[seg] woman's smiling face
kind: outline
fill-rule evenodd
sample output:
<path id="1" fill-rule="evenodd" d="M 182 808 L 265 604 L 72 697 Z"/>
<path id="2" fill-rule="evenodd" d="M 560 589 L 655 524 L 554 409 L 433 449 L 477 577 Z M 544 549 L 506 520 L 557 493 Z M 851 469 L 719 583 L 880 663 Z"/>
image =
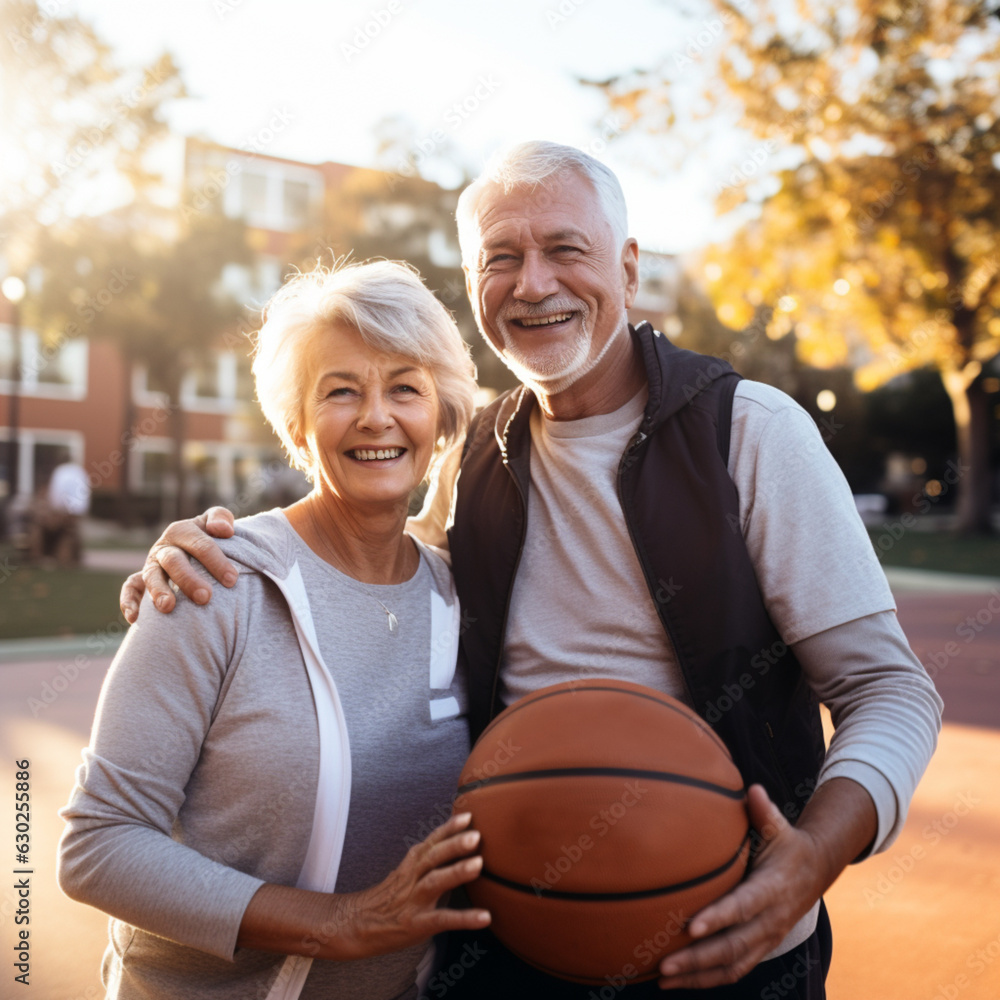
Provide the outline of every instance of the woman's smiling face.
<path id="1" fill-rule="evenodd" d="M 429 372 L 410 359 L 398 355 L 381 353 L 368 346 L 354 328 L 339 324 L 317 336 L 310 348 L 311 357 L 304 407 L 305 446 L 311 454 L 317 487 L 351 504 L 396 504 L 406 501 L 425 476 L 439 435 L 439 404 L 435 383 Z"/>

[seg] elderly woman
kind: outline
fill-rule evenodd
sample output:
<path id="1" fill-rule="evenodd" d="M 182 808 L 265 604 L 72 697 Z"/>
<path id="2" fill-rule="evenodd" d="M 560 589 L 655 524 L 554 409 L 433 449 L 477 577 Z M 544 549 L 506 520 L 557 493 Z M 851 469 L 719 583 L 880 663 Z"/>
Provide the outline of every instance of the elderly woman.
<path id="1" fill-rule="evenodd" d="M 463 683 L 455 670 L 459 609 L 448 568 L 439 555 L 403 532 L 409 497 L 427 471 L 436 450 L 462 434 L 472 411 L 475 369 L 451 317 L 407 266 L 384 261 L 300 274 L 281 289 L 266 308 L 253 368 L 261 407 L 297 466 L 310 474 L 313 492 L 294 505 L 237 521 L 235 536 L 223 545 L 241 570 L 238 584 L 205 607 L 183 600 L 169 617 L 143 606 L 105 681 L 90 742 L 63 817 L 68 824 L 60 845 L 59 882 L 66 894 L 112 914 L 103 978 L 112 997 L 415 998 L 418 978 L 430 966 L 429 938 L 442 930 L 482 928 L 490 915 L 437 907 L 443 894 L 476 876 L 481 865 L 468 815 L 446 818 L 468 744 Z"/>

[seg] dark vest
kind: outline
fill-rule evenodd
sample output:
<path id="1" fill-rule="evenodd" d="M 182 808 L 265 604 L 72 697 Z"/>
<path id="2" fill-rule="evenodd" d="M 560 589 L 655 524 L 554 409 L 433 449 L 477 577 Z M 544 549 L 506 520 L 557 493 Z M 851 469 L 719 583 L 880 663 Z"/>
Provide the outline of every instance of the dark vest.
<path id="1" fill-rule="evenodd" d="M 738 494 L 727 469 L 733 393 L 740 378 L 726 362 L 677 348 L 644 322 L 632 332 L 649 381 L 649 401 L 641 424 L 622 457 L 617 480 L 625 521 L 660 618 L 671 641 L 695 709 L 725 741 L 747 784 L 760 781 L 788 818 L 796 817 L 812 792 L 825 753 L 817 701 L 790 649 L 783 643 L 766 610 L 740 528 Z M 525 535 L 530 454 L 529 416 L 535 397 L 522 386 L 502 396 L 477 416 L 469 433 L 457 486 L 454 524 L 449 534 L 454 574 L 465 618 L 460 653 L 470 679 L 470 722 L 474 738 L 501 709 L 497 688 L 509 601 Z"/>

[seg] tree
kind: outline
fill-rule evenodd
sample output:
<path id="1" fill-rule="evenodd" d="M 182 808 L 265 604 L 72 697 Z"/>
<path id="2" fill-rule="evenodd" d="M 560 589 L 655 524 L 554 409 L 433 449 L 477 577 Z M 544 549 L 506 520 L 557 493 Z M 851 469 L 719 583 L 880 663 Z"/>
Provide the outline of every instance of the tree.
<path id="1" fill-rule="evenodd" d="M 709 292 L 721 318 L 732 327 L 748 322 L 761 304 L 773 307 L 769 334 L 795 333 L 802 357 L 819 366 L 852 365 L 861 388 L 872 388 L 905 371 L 931 366 L 939 372 L 954 411 L 960 476 L 958 524 L 965 533 L 990 531 L 990 400 L 983 383 L 983 367 L 1000 352 L 1000 29 L 987 3 L 971 0 L 912 0 L 761 2 L 714 0 L 694 45 L 657 68 L 615 78 L 602 84 L 616 110 L 655 132 L 682 118 L 674 100 L 696 67 L 705 73 L 704 114 L 739 124 L 751 138 L 735 158 L 717 167 L 719 209 L 745 223 L 734 238 L 706 253 Z"/>
<path id="2" fill-rule="evenodd" d="M 145 363 L 167 390 L 178 506 L 184 499 L 184 413 L 179 401 L 184 374 L 212 349 L 225 325 L 239 318 L 240 308 L 220 288 L 223 267 L 250 260 L 242 223 L 225 218 L 218 203 L 192 209 L 190 193 L 171 188 L 149 160 L 169 134 L 165 118 L 165 104 L 186 95 L 173 60 L 166 54 L 148 68 L 118 69 L 107 46 L 79 18 L 50 15 L 46 4 L 11 0 L 2 9 L 2 78 L 5 185 L 0 186 L 0 244 L 9 268 L 32 276 L 25 314 L 50 348 L 74 337 L 114 339 L 125 360 L 121 513 L 128 515 L 128 456 L 135 416 L 130 380 L 132 365 Z"/>
<path id="3" fill-rule="evenodd" d="M 34 261 L 34 244 L 41 230 L 57 232 L 78 220 L 125 204 L 154 203 L 163 195 L 162 178 L 146 164 L 154 144 L 168 133 L 162 109 L 167 102 L 186 96 L 174 60 L 166 53 L 148 67 L 120 68 L 113 63 L 111 51 L 85 22 L 74 16 L 56 16 L 60 5 L 47 0 L 5 0 L 0 7 L 0 143 L 0 232 L 9 265 L 23 266 Z"/>

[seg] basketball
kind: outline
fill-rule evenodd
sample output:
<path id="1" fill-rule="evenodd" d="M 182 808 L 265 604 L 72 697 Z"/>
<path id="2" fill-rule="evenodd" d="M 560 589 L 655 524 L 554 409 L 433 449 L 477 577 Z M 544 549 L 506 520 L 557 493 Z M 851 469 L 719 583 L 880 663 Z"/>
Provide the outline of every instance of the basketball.
<path id="1" fill-rule="evenodd" d="M 539 690 L 506 708 L 479 737 L 463 769 L 453 810 L 472 813 L 472 826 L 481 833 L 482 873 L 467 889 L 472 904 L 492 911 L 492 931 L 515 954 L 543 972 L 583 984 L 622 984 L 655 978 L 659 959 L 691 942 L 686 929 L 691 916 L 741 881 L 749 856 L 749 827 L 744 782 L 725 746 L 708 725 L 679 701 L 644 686 L 615 680 L 599 679 L 559 684 Z"/>

